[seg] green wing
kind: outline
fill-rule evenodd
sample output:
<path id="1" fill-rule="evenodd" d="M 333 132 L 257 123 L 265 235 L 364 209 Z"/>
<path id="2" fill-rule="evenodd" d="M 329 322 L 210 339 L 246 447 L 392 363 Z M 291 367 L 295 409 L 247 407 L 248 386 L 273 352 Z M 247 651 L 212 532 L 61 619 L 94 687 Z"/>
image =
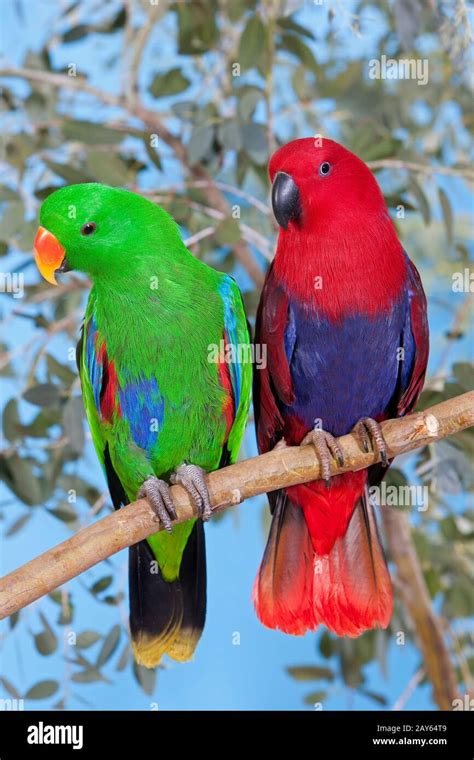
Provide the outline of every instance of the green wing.
<path id="1" fill-rule="evenodd" d="M 224 274 L 219 290 L 224 306 L 224 323 L 226 343 L 231 346 L 229 367 L 236 412 L 227 443 L 230 464 L 236 460 L 246 426 L 250 405 L 252 382 L 252 353 L 248 325 L 240 292 L 233 278 Z"/>

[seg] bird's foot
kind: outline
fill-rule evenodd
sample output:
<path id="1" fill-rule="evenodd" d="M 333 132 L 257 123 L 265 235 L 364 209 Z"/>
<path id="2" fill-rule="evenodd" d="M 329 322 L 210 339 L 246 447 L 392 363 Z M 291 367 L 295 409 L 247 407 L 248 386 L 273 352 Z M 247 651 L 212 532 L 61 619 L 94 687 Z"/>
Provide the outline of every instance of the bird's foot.
<path id="1" fill-rule="evenodd" d="M 369 417 L 363 417 L 357 422 L 352 431 L 366 453 L 372 450 L 379 455 L 383 466 L 388 467 L 388 451 L 387 446 L 380 424 L 375 420 Z"/>
<path id="2" fill-rule="evenodd" d="M 314 428 L 305 436 L 300 445 L 313 445 L 321 466 L 321 475 L 329 489 L 331 474 L 331 456 L 335 459 L 341 468 L 344 464 L 344 455 L 342 450 L 336 439 L 329 433 L 319 428 Z"/>
<path id="3" fill-rule="evenodd" d="M 156 514 L 159 518 L 165 530 L 170 533 L 172 532 L 172 522 L 177 516 L 169 485 L 165 481 L 153 476 L 144 481 L 138 493 L 138 498 L 147 498 Z"/>
<path id="4" fill-rule="evenodd" d="M 273 451 L 277 451 L 282 450 L 288 447 L 288 445 L 286 442 L 285 438 L 281 438 L 276 444 L 273 448 Z"/>
<path id="5" fill-rule="evenodd" d="M 207 521 L 212 515 L 212 510 L 209 492 L 206 481 L 206 473 L 201 467 L 192 464 L 184 463 L 173 472 L 170 479 L 173 484 L 179 484 L 187 490 L 196 505 L 199 515 L 203 521 Z"/>

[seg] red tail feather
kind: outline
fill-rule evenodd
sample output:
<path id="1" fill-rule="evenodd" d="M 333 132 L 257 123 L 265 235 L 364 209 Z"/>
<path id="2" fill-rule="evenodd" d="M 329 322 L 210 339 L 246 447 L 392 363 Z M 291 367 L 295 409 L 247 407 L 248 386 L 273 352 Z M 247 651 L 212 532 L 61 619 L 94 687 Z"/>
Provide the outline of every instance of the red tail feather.
<path id="1" fill-rule="evenodd" d="M 295 505 L 283 491 L 271 496 L 275 506 L 270 534 L 262 563 L 254 586 L 253 597 L 258 618 L 268 627 L 299 635 L 315 628 L 320 622 L 338 635 L 358 636 L 365 630 L 379 626 L 386 627 L 390 620 L 393 605 L 391 582 L 377 530 L 374 512 L 365 492 L 360 496 L 352 491 L 352 505 L 357 504 L 351 518 L 346 518 L 347 530 L 329 545 L 329 552 L 323 555 L 315 552 L 313 547 L 318 545 L 317 523 L 314 519 L 307 525 L 309 508 Z M 313 488 L 311 499 L 313 509 L 315 492 Z"/>
<path id="2" fill-rule="evenodd" d="M 373 508 L 365 494 L 357 504 L 345 535 L 337 540 L 329 554 L 323 557 L 315 556 L 315 568 L 313 592 L 315 622 L 324 624 L 337 635 L 359 636 L 363 631 L 376 627 L 386 628 L 391 618 L 393 604 L 391 582 L 377 529 Z"/>
<path id="3" fill-rule="evenodd" d="M 284 632 L 299 635 L 314 628 L 312 604 L 313 566 L 313 552 L 309 534 L 302 511 L 291 503 L 284 492 L 278 492 L 270 495 L 274 507 L 271 529 L 263 559 L 253 588 L 253 598 L 257 614 L 261 622 L 269 628 L 279 629 Z"/>

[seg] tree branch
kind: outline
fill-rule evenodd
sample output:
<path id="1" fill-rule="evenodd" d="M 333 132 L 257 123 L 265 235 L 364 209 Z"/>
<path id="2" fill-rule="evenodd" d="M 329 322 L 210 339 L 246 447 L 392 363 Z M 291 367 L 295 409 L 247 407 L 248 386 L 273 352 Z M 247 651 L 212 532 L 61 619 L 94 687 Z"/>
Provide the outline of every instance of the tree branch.
<path id="1" fill-rule="evenodd" d="M 0 580 L 0 619 L 14 613 L 113 554 L 142 540 L 161 529 L 161 525 L 148 500 L 140 499 L 89 526 Z M 321 474 L 319 461 L 312 446 L 282 448 L 224 468 L 208 475 L 208 483 L 213 511 L 217 513 L 255 495 L 319 479 Z M 390 458 L 435 441 L 474 425 L 474 391 L 436 405 L 428 410 L 399 419 L 385 421 L 382 425 Z M 332 462 L 331 474 L 362 469 L 377 461 L 375 454 L 362 452 L 355 438 L 350 433 L 338 439 L 347 460 L 343 468 Z M 171 488 L 179 523 L 197 516 L 196 510 L 187 493 L 182 487 L 176 485 Z"/>
<path id="2" fill-rule="evenodd" d="M 81 530 L 72 537 L 42 554 L 0 580 L 0 620 L 13 614 L 106 558 L 162 529 L 158 518 L 147 500 L 140 499 Z M 391 556 L 398 569 L 398 585 L 403 602 L 413 622 L 423 656 L 427 675 L 433 685 L 434 698 L 441 709 L 452 709 L 454 699 L 458 696 L 456 675 L 444 637 L 441 621 L 434 612 L 412 540 L 406 515 L 384 507 L 382 511 L 391 551 Z M 313 446 L 283 448 L 224 468 L 208 475 L 208 483 L 213 511 L 217 513 L 256 495 L 319 479 L 322 473 Z M 474 425 L 474 390 L 420 412 L 400 419 L 384 421 L 382 426 L 390 458 L 441 439 Z M 338 439 L 345 456 L 345 466 L 340 468 L 334 460 L 331 465 L 331 475 L 363 469 L 379 460 L 375 454 L 363 452 L 353 435 L 349 434 Z M 196 510 L 187 493 L 182 487 L 176 485 L 171 488 L 179 523 L 197 516 Z"/>
<path id="3" fill-rule="evenodd" d="M 442 175 L 462 177 L 468 180 L 474 181 L 474 172 L 468 167 L 451 167 L 423 164 L 418 163 L 401 159 L 381 159 L 366 162 L 370 169 L 374 170 L 388 168 L 386 169 L 404 170 L 431 175 L 435 174 Z"/>
<path id="4" fill-rule="evenodd" d="M 394 509 L 384 506 L 382 510 L 383 522 L 390 549 L 391 559 L 396 563 L 399 594 L 415 629 L 424 661 L 426 673 L 433 686 L 433 696 L 439 708 L 443 710 L 453 710 L 453 700 L 459 697 L 456 674 L 444 636 L 441 621 L 434 611 L 412 539 L 407 515 Z"/>

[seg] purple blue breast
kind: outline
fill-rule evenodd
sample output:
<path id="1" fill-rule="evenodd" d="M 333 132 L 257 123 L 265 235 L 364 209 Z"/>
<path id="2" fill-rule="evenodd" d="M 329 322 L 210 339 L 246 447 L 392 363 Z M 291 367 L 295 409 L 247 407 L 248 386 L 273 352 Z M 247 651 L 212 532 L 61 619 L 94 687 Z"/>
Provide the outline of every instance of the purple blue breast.
<path id="1" fill-rule="evenodd" d="M 339 324 L 333 324 L 315 312 L 309 312 L 299 305 L 291 304 L 285 338 L 285 347 L 290 367 L 296 402 L 290 407 L 283 407 L 284 417 L 294 416 L 303 421 L 309 431 L 319 419 L 323 428 L 335 435 L 347 433 L 362 416 L 378 417 L 390 411 L 395 397 L 408 382 L 413 362 L 414 347 L 409 318 L 408 299 L 404 297 L 389 312 L 374 319 L 358 315 L 348 317 Z"/>

